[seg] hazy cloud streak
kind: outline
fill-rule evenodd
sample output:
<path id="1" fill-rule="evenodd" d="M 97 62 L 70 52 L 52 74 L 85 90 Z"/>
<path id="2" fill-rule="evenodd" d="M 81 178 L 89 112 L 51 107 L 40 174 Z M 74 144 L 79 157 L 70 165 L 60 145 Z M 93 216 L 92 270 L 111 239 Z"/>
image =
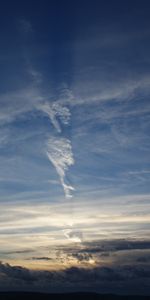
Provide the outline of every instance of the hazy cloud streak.
<path id="1" fill-rule="evenodd" d="M 46 102 L 42 104 L 37 107 L 44 112 L 46 114 L 47 114 L 50 119 L 52 124 L 58 133 L 61 133 L 62 131 L 60 122 L 66 125 L 69 123 L 70 117 L 70 112 L 68 108 L 63 106 L 59 103 L 53 103 L 51 104 L 47 102 Z"/>

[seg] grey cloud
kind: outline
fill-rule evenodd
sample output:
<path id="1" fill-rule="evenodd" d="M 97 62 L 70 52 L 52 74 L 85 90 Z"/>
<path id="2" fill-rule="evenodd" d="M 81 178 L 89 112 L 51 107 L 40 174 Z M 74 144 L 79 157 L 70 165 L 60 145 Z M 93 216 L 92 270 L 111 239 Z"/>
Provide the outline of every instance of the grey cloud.
<path id="1" fill-rule="evenodd" d="M 113 240 L 111 241 L 101 241 L 90 243 L 85 243 L 86 252 L 89 253 L 93 253 L 104 252 L 104 251 L 109 252 L 122 251 L 127 250 L 131 250 L 140 249 L 138 250 L 146 249 L 150 249 L 150 241 L 134 240 L 136 241 L 126 240 Z M 85 250 L 80 250 L 83 251 Z"/>
<path id="2" fill-rule="evenodd" d="M 80 289 L 101 291 L 107 287 L 107 291 L 115 290 L 115 292 L 119 291 L 120 286 L 125 289 L 121 292 L 125 292 L 126 287 L 132 287 L 132 292 L 136 292 L 137 284 L 140 284 L 140 291 L 148 294 L 149 290 L 148 285 L 143 292 L 143 285 L 146 281 L 147 285 L 150 280 L 150 269 L 146 266 L 137 266 L 131 265 L 115 267 L 115 266 L 106 267 L 86 268 L 78 268 L 74 267 L 61 271 L 44 271 L 30 270 L 22 267 L 14 266 L 0 262 L 0 275 L 1 281 L 5 286 L 11 283 L 11 287 L 15 287 L 17 291 L 17 289 L 24 288 L 32 290 L 36 289 L 39 290 L 49 291 L 55 287 L 60 291 L 66 289 L 82 290 Z M 5 273 L 5 277 L 1 276 Z M 32 283 L 32 286 L 29 284 Z"/>
<path id="3" fill-rule="evenodd" d="M 69 247 L 59 248 L 59 259 L 64 258 L 64 262 L 66 261 L 66 257 L 71 260 L 71 257 L 76 258 L 77 261 L 82 264 L 87 263 L 94 263 L 94 265 L 99 265 L 103 260 L 103 263 L 111 263 L 113 260 L 117 265 L 122 264 L 126 264 L 133 263 L 131 264 L 142 263 L 149 262 L 150 252 L 149 254 L 150 248 L 150 241 L 144 241 L 118 240 L 113 240 L 111 241 L 104 241 L 82 242 L 82 247 L 78 243 L 75 248 Z M 145 257 L 145 259 L 142 258 Z"/>
<path id="4" fill-rule="evenodd" d="M 140 240 L 134 239 L 136 240 L 121 239 L 118 239 L 114 240 L 105 240 L 91 241 L 93 242 L 87 241 L 83 241 L 82 246 L 81 248 L 80 245 L 76 246 L 76 248 L 68 247 L 58 247 L 57 250 L 59 250 L 63 251 L 67 253 L 85 253 L 85 252 L 90 254 L 99 253 L 109 253 L 118 251 L 133 250 L 150 250 L 150 241 L 148 240 Z"/>
<path id="5" fill-rule="evenodd" d="M 87 261 L 88 262 L 91 258 L 92 260 L 92 254 L 86 253 L 87 252 L 83 253 L 73 253 L 72 256 L 76 258 L 79 262 L 82 262 Z"/>
<path id="6" fill-rule="evenodd" d="M 0 262 L 0 274 L 5 274 L 9 279 L 9 277 L 13 279 L 17 278 L 17 279 L 30 282 L 30 281 L 34 281 L 35 279 L 30 270 L 22 267 L 20 266 L 12 266 L 7 263 L 4 263 Z"/>
<path id="7" fill-rule="evenodd" d="M 147 267 L 149 263 L 150 253 L 150 245 L 149 241 L 140 241 L 116 240 L 114 241 L 102 241 L 84 242 L 76 244 L 76 247 L 61 247 L 57 248 L 57 253 L 59 261 L 66 265 L 67 261 L 74 265 L 74 258 L 75 260 L 75 264 L 77 263 L 81 266 L 89 265 L 95 266 L 108 265 L 115 264 L 116 266 L 133 264 L 131 265 L 141 264 L 145 264 L 147 261 Z"/>
<path id="8" fill-rule="evenodd" d="M 13 254 L 26 254 L 35 252 L 35 250 L 31 249 L 26 249 L 22 250 L 18 250 L 6 251 L 1 252 L 3 251 L 0 251 L 0 254 L 4 254 L 8 255 Z"/>
<path id="9" fill-rule="evenodd" d="M 136 260 L 138 263 L 146 263 L 150 264 L 150 253 L 146 253 L 148 254 L 140 255 L 139 254 L 139 258 L 138 256 Z"/>
<path id="10" fill-rule="evenodd" d="M 49 257 L 33 257 L 29 259 L 32 260 L 36 260 L 47 261 L 51 261 L 53 259 Z"/>

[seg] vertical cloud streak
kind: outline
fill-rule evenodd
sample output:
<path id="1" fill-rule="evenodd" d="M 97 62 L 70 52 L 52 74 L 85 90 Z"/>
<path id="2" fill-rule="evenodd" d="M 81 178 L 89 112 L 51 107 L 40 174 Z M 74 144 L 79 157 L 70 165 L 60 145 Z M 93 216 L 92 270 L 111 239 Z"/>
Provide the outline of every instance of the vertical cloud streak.
<path id="1" fill-rule="evenodd" d="M 53 103 L 51 104 L 47 102 L 43 103 L 44 104 L 39 105 L 39 109 L 45 113 L 49 117 L 52 124 L 58 133 L 60 133 L 62 132 L 61 123 L 65 125 L 69 124 L 70 116 L 71 115 L 69 109 L 66 107 L 65 107 L 58 103 Z"/>
<path id="2" fill-rule="evenodd" d="M 68 139 L 64 138 L 60 138 L 58 139 L 54 137 L 50 138 L 49 139 L 47 145 L 48 150 L 47 151 L 47 155 L 49 159 L 55 168 L 60 178 L 61 183 L 65 193 L 65 195 L 67 198 L 72 197 L 71 193 L 74 189 L 68 182 L 67 184 L 66 176 L 66 172 L 68 169 L 68 167 L 74 164 L 74 160 L 73 156 L 71 143 Z"/>
<path id="3" fill-rule="evenodd" d="M 73 155 L 71 141 L 67 138 L 63 136 L 63 125 L 68 125 L 70 120 L 71 114 L 69 108 L 68 108 L 57 102 L 50 103 L 48 102 L 38 104 L 37 109 L 41 111 L 48 116 L 57 134 L 57 137 L 54 136 L 48 139 L 47 146 L 47 155 L 49 159 L 55 168 L 60 178 L 60 181 L 64 191 L 66 198 L 68 198 L 72 197 L 72 196 L 71 192 L 74 190 L 73 186 L 68 183 L 66 177 L 66 172 L 70 166 L 74 164 L 74 160 Z"/>

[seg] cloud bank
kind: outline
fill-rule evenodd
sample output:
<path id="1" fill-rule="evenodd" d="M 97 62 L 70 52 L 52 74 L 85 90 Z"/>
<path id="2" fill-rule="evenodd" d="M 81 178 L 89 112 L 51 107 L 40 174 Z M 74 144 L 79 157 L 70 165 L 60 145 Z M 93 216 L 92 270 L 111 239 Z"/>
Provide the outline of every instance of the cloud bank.
<path id="1" fill-rule="evenodd" d="M 121 266 L 102 267 L 88 268 L 80 268 L 74 267 L 59 271 L 45 271 L 31 270 L 23 267 L 13 266 L 9 265 L 11 264 L 0 262 L 0 277 L 1 281 L 0 288 L 3 289 L 8 288 L 8 289 L 38 291 L 45 291 L 50 292 L 55 291 L 55 292 L 81 290 L 104 292 L 127 293 L 134 293 L 149 294 L 149 289 L 148 285 L 150 282 L 150 274 L 149 267 L 137 266 L 133 265 Z"/>

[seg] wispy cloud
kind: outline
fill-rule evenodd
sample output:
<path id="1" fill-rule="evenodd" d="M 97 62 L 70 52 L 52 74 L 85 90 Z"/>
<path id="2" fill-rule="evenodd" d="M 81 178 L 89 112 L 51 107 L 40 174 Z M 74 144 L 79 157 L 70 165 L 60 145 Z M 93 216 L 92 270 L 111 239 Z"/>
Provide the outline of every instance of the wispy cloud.
<path id="1" fill-rule="evenodd" d="M 30 84 L 23 89 L 8 92 L 0 97 L 1 106 L 0 121 L 4 126 L 24 128 L 24 131 L 18 131 L 14 134 L 1 130 L 0 135 L 1 144 L 5 145 L 9 138 L 14 147 L 9 147 L 2 153 L 0 182 L 2 187 L 2 201 L 17 202 L 26 202 L 21 211 L 8 209 L 2 211 L 0 231 L 1 235 L 1 246 L 6 247 L 6 240 L 9 245 L 32 244 L 37 250 L 42 245 L 50 246 L 52 241 L 56 243 L 82 242 L 81 247 L 86 239 L 90 239 L 131 236 L 141 236 L 145 238 L 149 229 L 150 216 L 148 210 L 149 195 L 145 196 L 134 190 L 129 190 L 135 181 L 139 183 L 138 178 L 144 178 L 149 179 L 149 172 L 142 171 L 140 175 L 139 170 L 145 170 L 148 160 L 143 152 L 138 154 L 138 150 L 142 147 L 149 149 L 149 140 L 148 135 L 149 123 L 144 116 L 150 112 L 149 100 L 149 90 L 150 76 L 145 73 L 129 70 L 128 54 L 121 63 L 114 45 L 128 44 L 128 35 L 124 36 L 107 37 L 99 43 L 99 36 L 94 40 L 84 40 L 75 47 L 74 58 L 76 69 L 72 77 L 71 90 L 66 84 L 62 89 L 60 84 L 56 93 L 53 94 L 40 72 L 35 68 L 32 59 L 31 46 L 28 39 L 33 31 L 32 24 L 24 18 L 20 22 L 20 29 L 24 39 L 25 76 L 29 76 Z M 66 199 L 64 206 L 52 207 L 51 202 L 62 200 L 58 190 L 53 184 L 57 184 L 57 173 L 66 198 L 71 198 L 74 186 L 69 182 L 67 174 L 74 161 L 75 154 L 77 165 L 73 174 L 78 193 L 74 201 L 74 211 L 71 215 L 70 201 Z M 26 214 L 27 203 L 36 203 L 36 207 L 42 201 L 49 204 L 43 209 L 39 205 L 36 212 L 34 206 L 31 212 L 29 206 Z M 7 150 L 12 155 L 17 155 L 12 165 L 7 157 Z M 99 50 L 113 45 L 110 55 Z M 35 257 L 43 259 L 48 257 L 46 253 L 36 253 Z M 50 168 L 45 157 L 40 157 L 46 152 L 49 159 L 54 168 Z M 41 123 L 44 124 L 41 136 L 35 135 L 35 131 L 40 132 Z M 52 126 L 48 126 L 43 116 L 47 116 Z M 40 148 L 36 147 L 34 140 L 39 140 Z M 131 197 L 122 198 L 125 193 L 131 193 Z M 23 167 L 17 175 L 18 165 Z M 21 156 L 27 156 L 23 164 Z M 50 47 L 46 50 L 45 44 L 43 51 L 51 51 Z M 47 145 L 45 150 L 45 140 L 48 136 Z M 35 125 L 32 118 L 33 114 L 36 120 Z M 30 126 L 27 126 L 28 114 Z M 3 193 L 3 189 L 7 191 L 7 195 Z M 16 152 L 21 148 L 20 155 Z M 143 163 L 141 169 L 138 163 Z M 70 139 L 70 130 L 73 135 Z M 117 193 L 123 196 L 116 197 Z M 37 57 L 34 57 L 35 65 Z M 129 41 L 133 42 L 131 36 Z M 25 174 L 22 179 L 21 174 Z M 78 258 L 83 259 L 82 255 Z M 45 179 L 48 184 L 44 183 Z"/>
<path id="2" fill-rule="evenodd" d="M 61 123 L 67 125 L 69 122 L 71 114 L 70 113 L 69 109 L 65 106 L 64 106 L 57 102 L 49 103 L 48 101 L 37 106 L 37 109 L 39 109 L 45 113 L 50 119 L 54 127 L 58 133 L 60 133 L 62 132 Z"/>
<path id="3" fill-rule="evenodd" d="M 38 85 L 42 83 L 42 78 L 43 80 L 42 75 L 39 71 L 35 70 L 30 62 L 28 62 L 28 66 L 27 71 L 30 76 L 35 84 Z"/>
<path id="4" fill-rule="evenodd" d="M 24 34 L 28 34 L 33 32 L 33 27 L 31 23 L 28 19 L 24 18 L 21 18 L 19 21 L 19 28 Z"/>
<path id="5" fill-rule="evenodd" d="M 68 182 L 67 184 L 66 176 L 66 172 L 68 169 L 68 167 L 74 164 L 74 160 L 72 151 L 72 147 L 70 142 L 71 141 L 67 139 L 62 137 L 63 138 L 59 138 L 51 137 L 53 138 L 49 138 L 47 145 L 47 155 L 49 159 L 56 169 L 57 172 L 60 178 L 61 183 L 65 193 L 66 197 L 71 197 L 71 191 L 75 190 L 74 189 Z"/>
<path id="6" fill-rule="evenodd" d="M 83 241 L 83 236 L 82 232 L 78 230 L 77 232 L 77 230 L 69 229 L 65 229 L 64 231 L 63 229 L 64 236 L 69 240 L 73 242 L 80 243 Z"/>
<path id="7" fill-rule="evenodd" d="M 20 118 L 24 114 L 29 112 L 34 111 L 39 102 L 43 101 L 43 96 L 41 96 L 38 89 L 32 86 L 27 86 L 26 88 L 10 92 L 5 93 L 0 95 L 1 110 L 0 115 L 0 123 L 1 125 L 5 124 L 12 123 L 18 118 Z"/>

